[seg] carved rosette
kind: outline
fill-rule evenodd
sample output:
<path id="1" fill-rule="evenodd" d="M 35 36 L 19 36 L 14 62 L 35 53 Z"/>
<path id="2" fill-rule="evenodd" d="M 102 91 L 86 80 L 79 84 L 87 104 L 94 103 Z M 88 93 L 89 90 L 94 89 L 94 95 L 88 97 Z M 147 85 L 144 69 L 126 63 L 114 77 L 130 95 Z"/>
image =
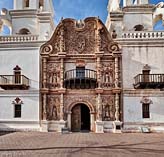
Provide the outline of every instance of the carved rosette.
<path id="1" fill-rule="evenodd" d="M 55 95 L 57 96 L 48 95 L 48 99 L 47 102 L 48 100 L 46 108 L 47 112 L 47 120 L 59 120 L 60 118 L 60 96 Z"/>
<path id="2" fill-rule="evenodd" d="M 115 107 L 114 100 L 114 96 L 102 96 L 102 119 L 106 121 L 113 121 L 115 118 Z"/>
<path id="3" fill-rule="evenodd" d="M 110 62 L 112 63 L 103 63 L 101 66 L 101 87 L 104 88 L 110 88 L 114 86 L 114 62 Z"/>
<path id="4" fill-rule="evenodd" d="M 60 70 L 61 72 L 60 64 L 58 63 L 48 63 L 47 68 L 47 84 L 49 88 L 60 88 L 60 80 L 61 76 L 59 75 L 61 75 Z"/>

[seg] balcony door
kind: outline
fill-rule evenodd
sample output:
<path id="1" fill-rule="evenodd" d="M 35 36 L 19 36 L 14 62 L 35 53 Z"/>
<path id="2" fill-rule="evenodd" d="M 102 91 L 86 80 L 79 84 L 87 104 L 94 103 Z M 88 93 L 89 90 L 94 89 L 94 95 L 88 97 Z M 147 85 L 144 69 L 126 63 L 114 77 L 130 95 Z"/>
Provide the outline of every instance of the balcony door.
<path id="1" fill-rule="evenodd" d="M 20 71 L 16 71 L 14 72 L 15 80 L 15 84 L 20 84 L 21 82 L 21 72 Z"/>
<path id="2" fill-rule="evenodd" d="M 85 78 L 85 67 L 76 67 L 76 77 L 79 78 Z"/>
<path id="3" fill-rule="evenodd" d="M 149 82 L 150 81 L 149 78 L 150 71 L 145 71 L 147 70 L 143 71 L 143 82 Z"/>

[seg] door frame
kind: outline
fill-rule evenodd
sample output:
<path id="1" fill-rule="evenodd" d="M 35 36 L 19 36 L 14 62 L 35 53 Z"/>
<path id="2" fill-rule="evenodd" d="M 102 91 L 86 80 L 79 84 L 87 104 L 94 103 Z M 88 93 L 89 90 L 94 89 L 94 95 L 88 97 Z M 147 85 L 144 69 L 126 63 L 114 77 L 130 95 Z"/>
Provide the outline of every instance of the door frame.
<path id="1" fill-rule="evenodd" d="M 71 122 L 72 118 L 72 111 L 73 107 L 79 104 L 83 104 L 87 106 L 89 108 L 90 114 L 90 131 L 94 132 L 95 130 L 95 110 L 93 106 L 94 105 L 89 104 L 91 103 L 85 102 L 74 102 L 76 103 L 71 103 L 73 104 L 69 105 L 67 115 L 67 125 L 69 130 L 71 131 L 72 127 L 71 129 L 71 125 L 72 121 Z"/>

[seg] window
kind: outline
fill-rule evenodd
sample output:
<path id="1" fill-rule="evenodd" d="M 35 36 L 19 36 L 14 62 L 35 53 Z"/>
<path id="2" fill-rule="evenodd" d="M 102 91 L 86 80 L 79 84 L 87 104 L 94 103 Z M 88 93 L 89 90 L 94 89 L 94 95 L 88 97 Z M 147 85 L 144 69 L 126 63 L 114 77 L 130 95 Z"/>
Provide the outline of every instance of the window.
<path id="1" fill-rule="evenodd" d="M 39 8 L 43 7 L 44 3 L 44 0 L 39 0 Z"/>
<path id="2" fill-rule="evenodd" d="M 20 118 L 21 116 L 21 104 L 15 104 L 14 117 L 16 118 Z"/>
<path id="3" fill-rule="evenodd" d="M 143 116 L 142 114 L 143 118 L 150 118 L 150 112 L 149 108 L 150 104 L 148 103 L 143 103 L 142 106 L 142 112 Z"/>
<path id="4" fill-rule="evenodd" d="M 76 77 L 79 78 L 85 78 L 85 67 L 76 67 Z"/>
<path id="5" fill-rule="evenodd" d="M 134 30 L 137 31 L 143 31 L 144 30 L 144 26 L 139 24 L 139 25 L 134 26 Z"/>
<path id="6" fill-rule="evenodd" d="M 24 7 L 29 7 L 29 0 L 24 0 Z"/>
<path id="7" fill-rule="evenodd" d="M 18 34 L 23 35 L 27 35 L 32 33 L 26 28 L 21 28 L 23 29 L 20 29 Z"/>

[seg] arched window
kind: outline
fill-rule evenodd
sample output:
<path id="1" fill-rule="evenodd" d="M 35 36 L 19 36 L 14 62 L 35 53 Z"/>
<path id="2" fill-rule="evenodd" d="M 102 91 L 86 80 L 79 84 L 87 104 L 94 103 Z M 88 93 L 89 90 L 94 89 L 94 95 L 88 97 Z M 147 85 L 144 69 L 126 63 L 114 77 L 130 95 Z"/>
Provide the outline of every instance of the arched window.
<path id="1" fill-rule="evenodd" d="M 26 35 L 31 34 L 29 30 L 27 28 L 24 28 L 20 29 L 18 34 L 22 35 Z"/>
<path id="2" fill-rule="evenodd" d="M 137 31 L 143 31 L 144 30 L 144 26 L 139 24 L 135 26 L 134 25 L 134 30 Z"/>
<path id="3" fill-rule="evenodd" d="M 44 2 L 44 0 L 39 0 L 39 8 L 43 8 Z"/>

